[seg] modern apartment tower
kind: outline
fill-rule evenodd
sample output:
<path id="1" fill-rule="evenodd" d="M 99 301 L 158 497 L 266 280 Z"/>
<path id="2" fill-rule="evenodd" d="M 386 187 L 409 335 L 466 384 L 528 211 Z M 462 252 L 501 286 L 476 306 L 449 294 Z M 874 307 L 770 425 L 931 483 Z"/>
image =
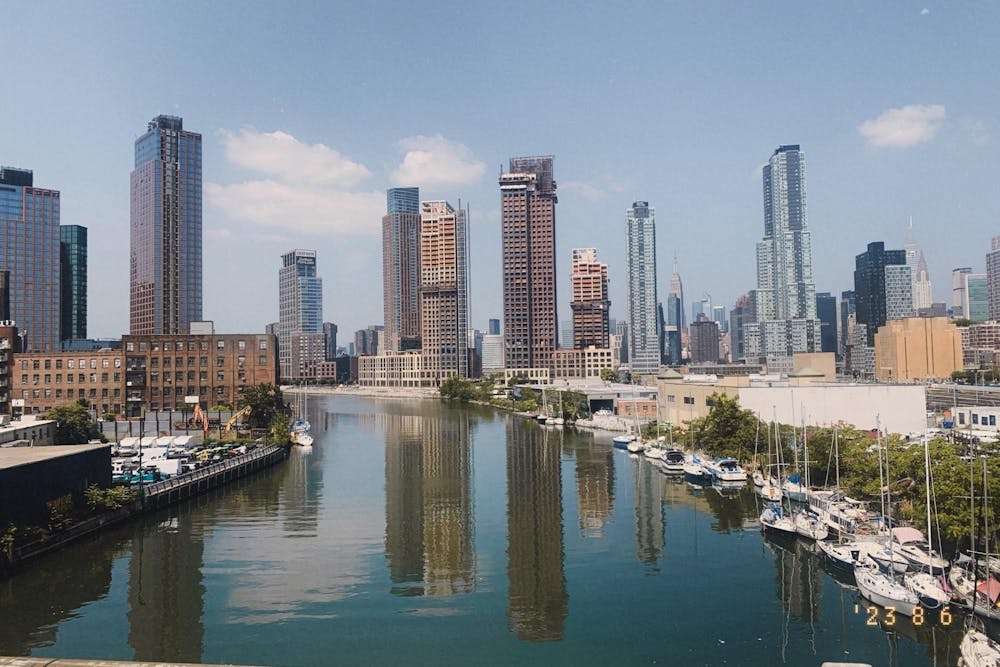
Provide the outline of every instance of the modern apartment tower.
<path id="1" fill-rule="evenodd" d="M 812 269 L 811 237 L 807 222 L 806 161 L 799 145 L 782 145 L 775 150 L 763 172 L 764 237 L 757 245 L 757 288 L 754 293 L 757 322 L 744 325 L 744 341 L 747 360 L 767 362 L 769 370 L 791 370 L 791 355 L 801 352 L 814 352 L 820 349 L 820 323 L 816 315 L 816 295 Z"/>
<path id="2" fill-rule="evenodd" d="M 279 271 L 279 320 L 278 333 L 280 377 L 284 379 L 295 379 L 303 377 L 306 373 L 305 365 L 322 360 L 325 352 L 321 344 L 315 360 L 292 354 L 293 338 L 301 334 L 313 334 L 322 339 L 324 332 L 322 306 L 322 279 L 317 276 L 317 254 L 315 250 L 295 249 L 282 254 L 282 265 Z M 293 367 L 293 357 L 299 361 L 298 367 Z"/>
<path id="3" fill-rule="evenodd" d="M 571 309 L 572 313 L 572 347 L 576 349 L 584 349 L 588 347 L 609 348 L 609 327 L 608 264 L 598 261 L 595 247 L 572 249 L 571 289 L 572 293 Z"/>
<path id="4" fill-rule="evenodd" d="M 59 349 L 60 332 L 60 191 L 33 187 L 33 171 L 8 167 L 0 167 L 0 270 L 9 271 L 10 315 L 19 328 L 24 351 L 55 351 Z"/>
<path id="5" fill-rule="evenodd" d="M 419 291 L 420 301 L 422 352 L 425 372 L 435 385 L 452 376 L 469 377 L 468 328 L 467 215 L 463 209 L 456 210 L 447 201 L 427 201 L 420 204 L 420 284 Z"/>
<path id="6" fill-rule="evenodd" d="M 509 370 L 529 368 L 550 368 L 552 355 L 557 342 L 555 207 L 558 201 L 554 177 L 552 156 L 511 157 L 508 172 L 500 174 L 502 230 L 505 358 L 505 367 Z"/>
<path id="7" fill-rule="evenodd" d="M 906 266 L 906 254 L 904 250 L 885 250 L 883 241 L 868 243 L 866 252 L 856 255 L 854 281 L 856 322 L 866 326 L 867 347 L 874 347 L 875 333 L 889 320 L 899 318 L 898 306 L 903 297 L 900 293 L 903 281 L 910 283 L 909 267 Z M 897 317 L 890 317 L 887 296 L 891 296 L 891 300 L 894 305 L 892 314 Z M 912 294 L 906 294 L 910 299 L 912 304 Z"/>
<path id="8" fill-rule="evenodd" d="M 87 228 L 79 225 L 60 225 L 60 284 L 61 340 L 82 339 L 87 338 L 87 273 L 88 243 Z"/>
<path id="9" fill-rule="evenodd" d="M 657 288 L 655 210 L 645 201 L 637 201 L 626 211 L 627 233 L 627 267 L 629 322 L 629 361 L 631 373 L 640 375 L 657 373 L 661 359 L 657 307 Z"/>
<path id="10" fill-rule="evenodd" d="M 990 321 L 1000 321 L 1000 236 L 994 236 L 991 240 L 991 250 L 986 255 L 987 297 L 988 295 L 988 316 Z"/>
<path id="11" fill-rule="evenodd" d="M 821 323 L 821 352 L 831 352 L 836 354 L 838 350 L 837 307 L 836 296 L 828 292 L 816 294 L 816 302 L 817 316 Z"/>
<path id="12" fill-rule="evenodd" d="M 135 167 L 131 174 L 130 331 L 133 335 L 162 334 L 187 334 L 193 321 L 202 321 L 202 135 L 183 130 L 183 121 L 180 117 L 160 115 L 149 122 L 146 132 L 135 141 Z"/>
<path id="13" fill-rule="evenodd" d="M 420 236 L 421 214 L 418 187 L 387 189 L 387 212 L 382 221 L 383 255 L 384 335 L 381 349 L 386 352 L 396 352 L 420 348 L 421 319 L 419 287 L 421 278 L 420 257 Z"/>

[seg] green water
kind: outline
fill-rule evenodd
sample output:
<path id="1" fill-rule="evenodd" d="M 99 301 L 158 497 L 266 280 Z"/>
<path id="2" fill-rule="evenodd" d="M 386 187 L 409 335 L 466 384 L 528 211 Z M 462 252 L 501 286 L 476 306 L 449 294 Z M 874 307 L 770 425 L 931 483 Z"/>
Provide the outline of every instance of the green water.
<path id="1" fill-rule="evenodd" d="M 920 628 L 901 617 L 889 628 L 882 617 L 872 627 L 855 591 L 833 577 L 805 543 L 765 541 L 757 528 L 758 502 L 749 490 L 727 495 L 667 478 L 646 461 L 611 448 L 610 437 L 569 429 L 557 430 L 491 410 L 415 401 L 331 397 L 311 399 L 310 414 L 316 443 L 311 452 L 294 451 L 290 460 L 263 474 L 65 550 L 0 584 L 0 654 L 270 665 L 519 664 L 818 665 L 827 660 L 890 665 L 956 665 L 960 620 L 946 628 L 934 614 Z"/>

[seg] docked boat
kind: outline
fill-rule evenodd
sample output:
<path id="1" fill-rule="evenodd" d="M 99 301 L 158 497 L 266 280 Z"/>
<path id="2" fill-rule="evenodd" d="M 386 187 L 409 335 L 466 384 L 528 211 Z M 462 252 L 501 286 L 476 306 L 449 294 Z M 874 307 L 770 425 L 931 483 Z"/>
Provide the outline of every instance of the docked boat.
<path id="1" fill-rule="evenodd" d="M 899 527 L 891 529 L 891 536 L 895 543 L 893 548 L 910 562 L 914 570 L 927 572 L 933 575 L 939 575 L 944 573 L 948 566 L 948 561 L 926 546 L 927 540 L 919 530 L 909 527 Z"/>
<path id="2" fill-rule="evenodd" d="M 707 461 L 702 464 L 703 468 L 714 480 L 722 482 L 746 482 L 747 478 L 746 472 L 738 463 L 735 459 L 729 458 L 717 458 L 711 461 Z"/>
<path id="3" fill-rule="evenodd" d="M 798 534 L 808 539 L 819 541 L 825 540 L 828 535 L 828 530 L 824 523 L 815 515 L 811 513 L 802 511 L 795 515 L 794 519 L 795 529 Z"/>
<path id="4" fill-rule="evenodd" d="M 903 575 L 903 584 L 919 597 L 921 605 L 930 610 L 936 610 L 948 605 L 951 601 L 952 596 L 943 586 L 940 577 L 924 572 L 911 572 Z"/>
<path id="5" fill-rule="evenodd" d="M 793 535 L 797 534 L 794 520 L 786 513 L 780 505 L 772 503 L 766 506 L 759 518 L 760 523 L 763 529 L 772 531 L 778 533 Z"/>
<path id="6" fill-rule="evenodd" d="M 909 561 L 904 557 L 892 549 L 877 542 L 858 542 L 857 545 L 860 551 L 861 557 L 866 556 L 874 561 L 883 571 L 887 572 L 891 571 L 900 574 L 909 570 Z"/>
<path id="7" fill-rule="evenodd" d="M 817 544 L 826 559 L 832 566 L 841 570 L 853 572 L 854 568 L 857 563 L 858 549 L 851 543 L 839 543 L 828 541 L 818 541 Z"/>
<path id="8" fill-rule="evenodd" d="M 685 460 L 683 470 L 685 477 L 692 481 L 699 482 L 710 481 L 710 476 L 705 472 L 701 458 L 695 454 L 690 454 Z"/>
<path id="9" fill-rule="evenodd" d="M 782 484 L 782 492 L 785 497 L 792 501 L 805 503 L 807 500 L 807 487 L 800 483 L 800 478 L 797 474 L 786 478 Z"/>
<path id="10" fill-rule="evenodd" d="M 755 489 L 758 495 L 759 495 L 763 498 L 772 502 L 780 502 L 783 496 L 780 487 L 770 481 Z"/>
<path id="11" fill-rule="evenodd" d="M 960 650 L 959 667 L 1000 667 L 1000 644 L 991 639 L 983 632 L 970 624 L 967 628 L 959 646 Z"/>
<path id="12" fill-rule="evenodd" d="M 879 567 L 869 562 L 865 562 L 855 567 L 855 577 L 860 592 L 863 597 L 883 607 L 891 607 L 897 613 L 912 617 L 915 611 L 920 605 L 920 601 L 916 594 L 900 583 L 895 580 L 892 576 L 881 571 Z"/>
<path id="13" fill-rule="evenodd" d="M 684 452 L 678 449 L 670 449 L 665 452 L 663 456 L 663 467 L 665 473 L 672 474 L 684 474 L 686 459 Z"/>
<path id="14" fill-rule="evenodd" d="M 644 454 L 646 457 L 655 461 L 663 461 L 666 452 L 657 442 L 647 444 L 644 450 Z"/>
<path id="15" fill-rule="evenodd" d="M 629 442 L 626 448 L 630 453 L 637 454 L 644 453 L 645 449 L 645 444 L 641 440 L 636 438 Z"/>

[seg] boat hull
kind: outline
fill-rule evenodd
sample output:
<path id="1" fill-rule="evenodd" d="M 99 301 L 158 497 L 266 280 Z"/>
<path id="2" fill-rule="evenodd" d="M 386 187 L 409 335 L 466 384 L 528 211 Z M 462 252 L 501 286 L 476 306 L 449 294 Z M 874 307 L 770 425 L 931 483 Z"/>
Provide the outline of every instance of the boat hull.
<path id="1" fill-rule="evenodd" d="M 894 585 L 890 588 L 894 593 L 899 593 L 899 597 L 887 595 L 881 591 L 878 578 L 880 575 L 874 574 L 863 568 L 859 568 L 854 571 L 859 590 L 862 596 L 880 606 L 887 608 L 891 608 L 897 613 L 912 617 L 919 603 L 914 595 L 901 586 Z"/>

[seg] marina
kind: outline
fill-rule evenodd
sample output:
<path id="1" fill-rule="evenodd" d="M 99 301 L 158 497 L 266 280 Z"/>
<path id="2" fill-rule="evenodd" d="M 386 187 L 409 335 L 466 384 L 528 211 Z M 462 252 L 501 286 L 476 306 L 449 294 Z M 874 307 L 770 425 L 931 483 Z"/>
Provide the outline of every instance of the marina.
<path id="1" fill-rule="evenodd" d="M 827 660 L 884 665 L 956 665 L 964 633 L 962 610 L 928 612 L 921 617 L 890 614 L 860 597 L 853 574 L 831 566 L 815 540 L 761 531 L 760 516 L 766 504 L 750 484 L 695 483 L 685 474 L 668 474 L 660 462 L 613 447 L 611 436 L 552 426 L 485 408 L 429 401 L 328 397 L 309 402 L 313 448 L 292 448 L 289 461 L 159 511 L 48 556 L 0 587 L 0 610 L 18 609 L 0 629 L 0 655 L 283 665 L 326 664 L 323 655 L 351 664 L 512 664 L 626 664 L 655 661 L 668 664 L 818 665 Z M 655 618 L 662 632 L 650 634 L 635 618 Z"/>

